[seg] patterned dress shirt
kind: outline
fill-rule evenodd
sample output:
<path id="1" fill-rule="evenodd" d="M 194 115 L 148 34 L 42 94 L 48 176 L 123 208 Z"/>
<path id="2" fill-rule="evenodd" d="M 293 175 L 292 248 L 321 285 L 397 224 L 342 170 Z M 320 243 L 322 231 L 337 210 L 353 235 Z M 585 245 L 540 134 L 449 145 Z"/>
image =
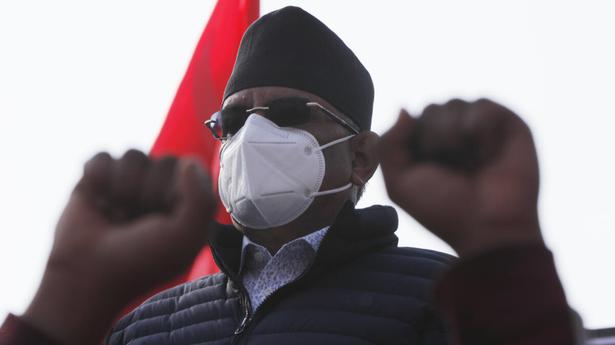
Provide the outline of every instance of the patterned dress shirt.
<path id="1" fill-rule="evenodd" d="M 321 242 L 329 228 L 329 226 L 283 245 L 273 257 L 266 248 L 253 242 L 244 235 L 240 269 L 240 275 L 250 299 L 252 311 L 256 311 L 266 298 L 282 287 L 298 278 L 310 265 L 315 257 Z"/>

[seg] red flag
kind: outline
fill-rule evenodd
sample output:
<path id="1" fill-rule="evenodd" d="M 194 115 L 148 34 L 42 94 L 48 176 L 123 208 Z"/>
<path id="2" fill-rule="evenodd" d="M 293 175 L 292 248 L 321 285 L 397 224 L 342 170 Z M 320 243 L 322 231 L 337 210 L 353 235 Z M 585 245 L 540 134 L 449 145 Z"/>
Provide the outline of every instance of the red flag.
<path id="1" fill-rule="evenodd" d="M 213 181 L 217 181 L 218 173 L 217 153 L 219 148 L 218 143 L 203 125 L 204 121 L 220 108 L 225 86 L 232 71 L 240 41 L 246 29 L 259 15 L 259 0 L 219 0 L 199 41 L 189 66 L 173 102 L 165 122 L 151 150 L 151 155 L 156 157 L 168 154 L 183 156 L 188 155 L 198 157 L 211 174 Z M 205 248 L 196 259 L 192 269 L 186 279 L 190 280 L 219 271 L 212 260 L 209 249 Z M 217 217 L 218 222 L 229 223 L 230 219 L 223 207 L 219 207 Z M 217 183 L 214 183 L 213 189 L 217 189 Z"/>
<path id="2" fill-rule="evenodd" d="M 151 150 L 151 156 L 158 157 L 165 155 L 188 156 L 197 157 L 211 174 L 217 196 L 218 159 L 217 154 L 219 145 L 202 123 L 220 108 L 225 86 L 232 71 L 240 41 L 246 29 L 259 15 L 259 0 L 218 0 L 205 29 L 199 41 L 184 77 L 180 85 L 163 126 Z M 135 303 L 140 303 L 151 294 L 186 281 L 198 278 L 218 271 L 207 246 L 201 252 L 196 259 L 191 270 L 174 281 L 156 289 Z M 222 223 L 230 223 L 230 218 L 218 200 L 218 213 L 215 219 Z"/>

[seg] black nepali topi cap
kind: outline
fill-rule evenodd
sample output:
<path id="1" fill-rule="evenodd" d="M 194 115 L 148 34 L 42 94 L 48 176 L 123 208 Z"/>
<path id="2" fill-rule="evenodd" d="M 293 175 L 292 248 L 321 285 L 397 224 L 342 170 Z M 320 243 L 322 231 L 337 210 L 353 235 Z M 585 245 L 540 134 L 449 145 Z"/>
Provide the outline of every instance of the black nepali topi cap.
<path id="1" fill-rule="evenodd" d="M 280 86 L 298 89 L 315 94 L 332 104 L 355 122 L 363 130 L 370 130 L 374 93 L 373 84 L 369 73 L 354 54 L 334 32 L 313 16 L 300 8 L 289 6 L 262 16 L 250 26 L 242 38 L 234 68 L 224 93 L 224 99 L 234 93 L 251 87 L 268 86 Z"/>

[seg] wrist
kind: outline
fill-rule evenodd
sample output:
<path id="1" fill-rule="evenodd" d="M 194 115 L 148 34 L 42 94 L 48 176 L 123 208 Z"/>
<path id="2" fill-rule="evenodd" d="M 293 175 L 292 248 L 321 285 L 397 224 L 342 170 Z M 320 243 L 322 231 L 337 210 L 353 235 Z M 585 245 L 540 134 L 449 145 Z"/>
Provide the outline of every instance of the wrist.
<path id="1" fill-rule="evenodd" d="M 483 227 L 478 227 L 473 231 L 471 236 L 465 236 L 454 243 L 450 243 L 451 247 L 458 253 L 460 257 L 476 256 L 488 251 L 499 248 L 526 245 L 532 245 L 536 244 L 545 245 L 538 225 L 534 224 L 516 224 L 514 225 L 502 225 Z"/>
<path id="2" fill-rule="evenodd" d="M 37 293 L 22 318 L 35 327 L 50 337 L 65 345 L 82 344 L 99 344 L 116 316 L 123 306 L 123 304 L 105 298 L 94 282 L 86 276 L 73 270 L 48 264 Z"/>

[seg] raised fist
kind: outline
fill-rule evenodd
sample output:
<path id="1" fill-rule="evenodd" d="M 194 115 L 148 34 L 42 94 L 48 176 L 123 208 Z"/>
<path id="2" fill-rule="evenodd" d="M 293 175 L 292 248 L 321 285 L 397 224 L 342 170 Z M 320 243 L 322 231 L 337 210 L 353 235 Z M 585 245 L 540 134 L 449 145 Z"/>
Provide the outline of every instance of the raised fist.
<path id="1" fill-rule="evenodd" d="M 390 198 L 429 230 L 444 240 L 463 256 L 496 247 L 522 242 L 541 241 L 537 211 L 539 179 L 537 158 L 530 130 L 518 116 L 508 109 L 494 102 L 483 99 L 470 103 L 455 99 L 444 104 L 427 106 L 417 119 L 402 110 L 397 122 L 380 140 L 380 157 L 385 184 Z"/>
<path id="2" fill-rule="evenodd" d="M 211 190 L 211 181 L 196 161 L 169 158 L 154 160 L 135 150 L 127 152 L 121 159 L 114 159 L 106 153 L 98 154 L 85 165 L 83 176 L 75 188 L 57 226 L 55 239 L 41 286 L 24 317 L 43 330 L 65 343 L 85 344 L 98 342 L 115 316 L 128 302 L 187 269 L 207 240 L 216 203 Z"/>

